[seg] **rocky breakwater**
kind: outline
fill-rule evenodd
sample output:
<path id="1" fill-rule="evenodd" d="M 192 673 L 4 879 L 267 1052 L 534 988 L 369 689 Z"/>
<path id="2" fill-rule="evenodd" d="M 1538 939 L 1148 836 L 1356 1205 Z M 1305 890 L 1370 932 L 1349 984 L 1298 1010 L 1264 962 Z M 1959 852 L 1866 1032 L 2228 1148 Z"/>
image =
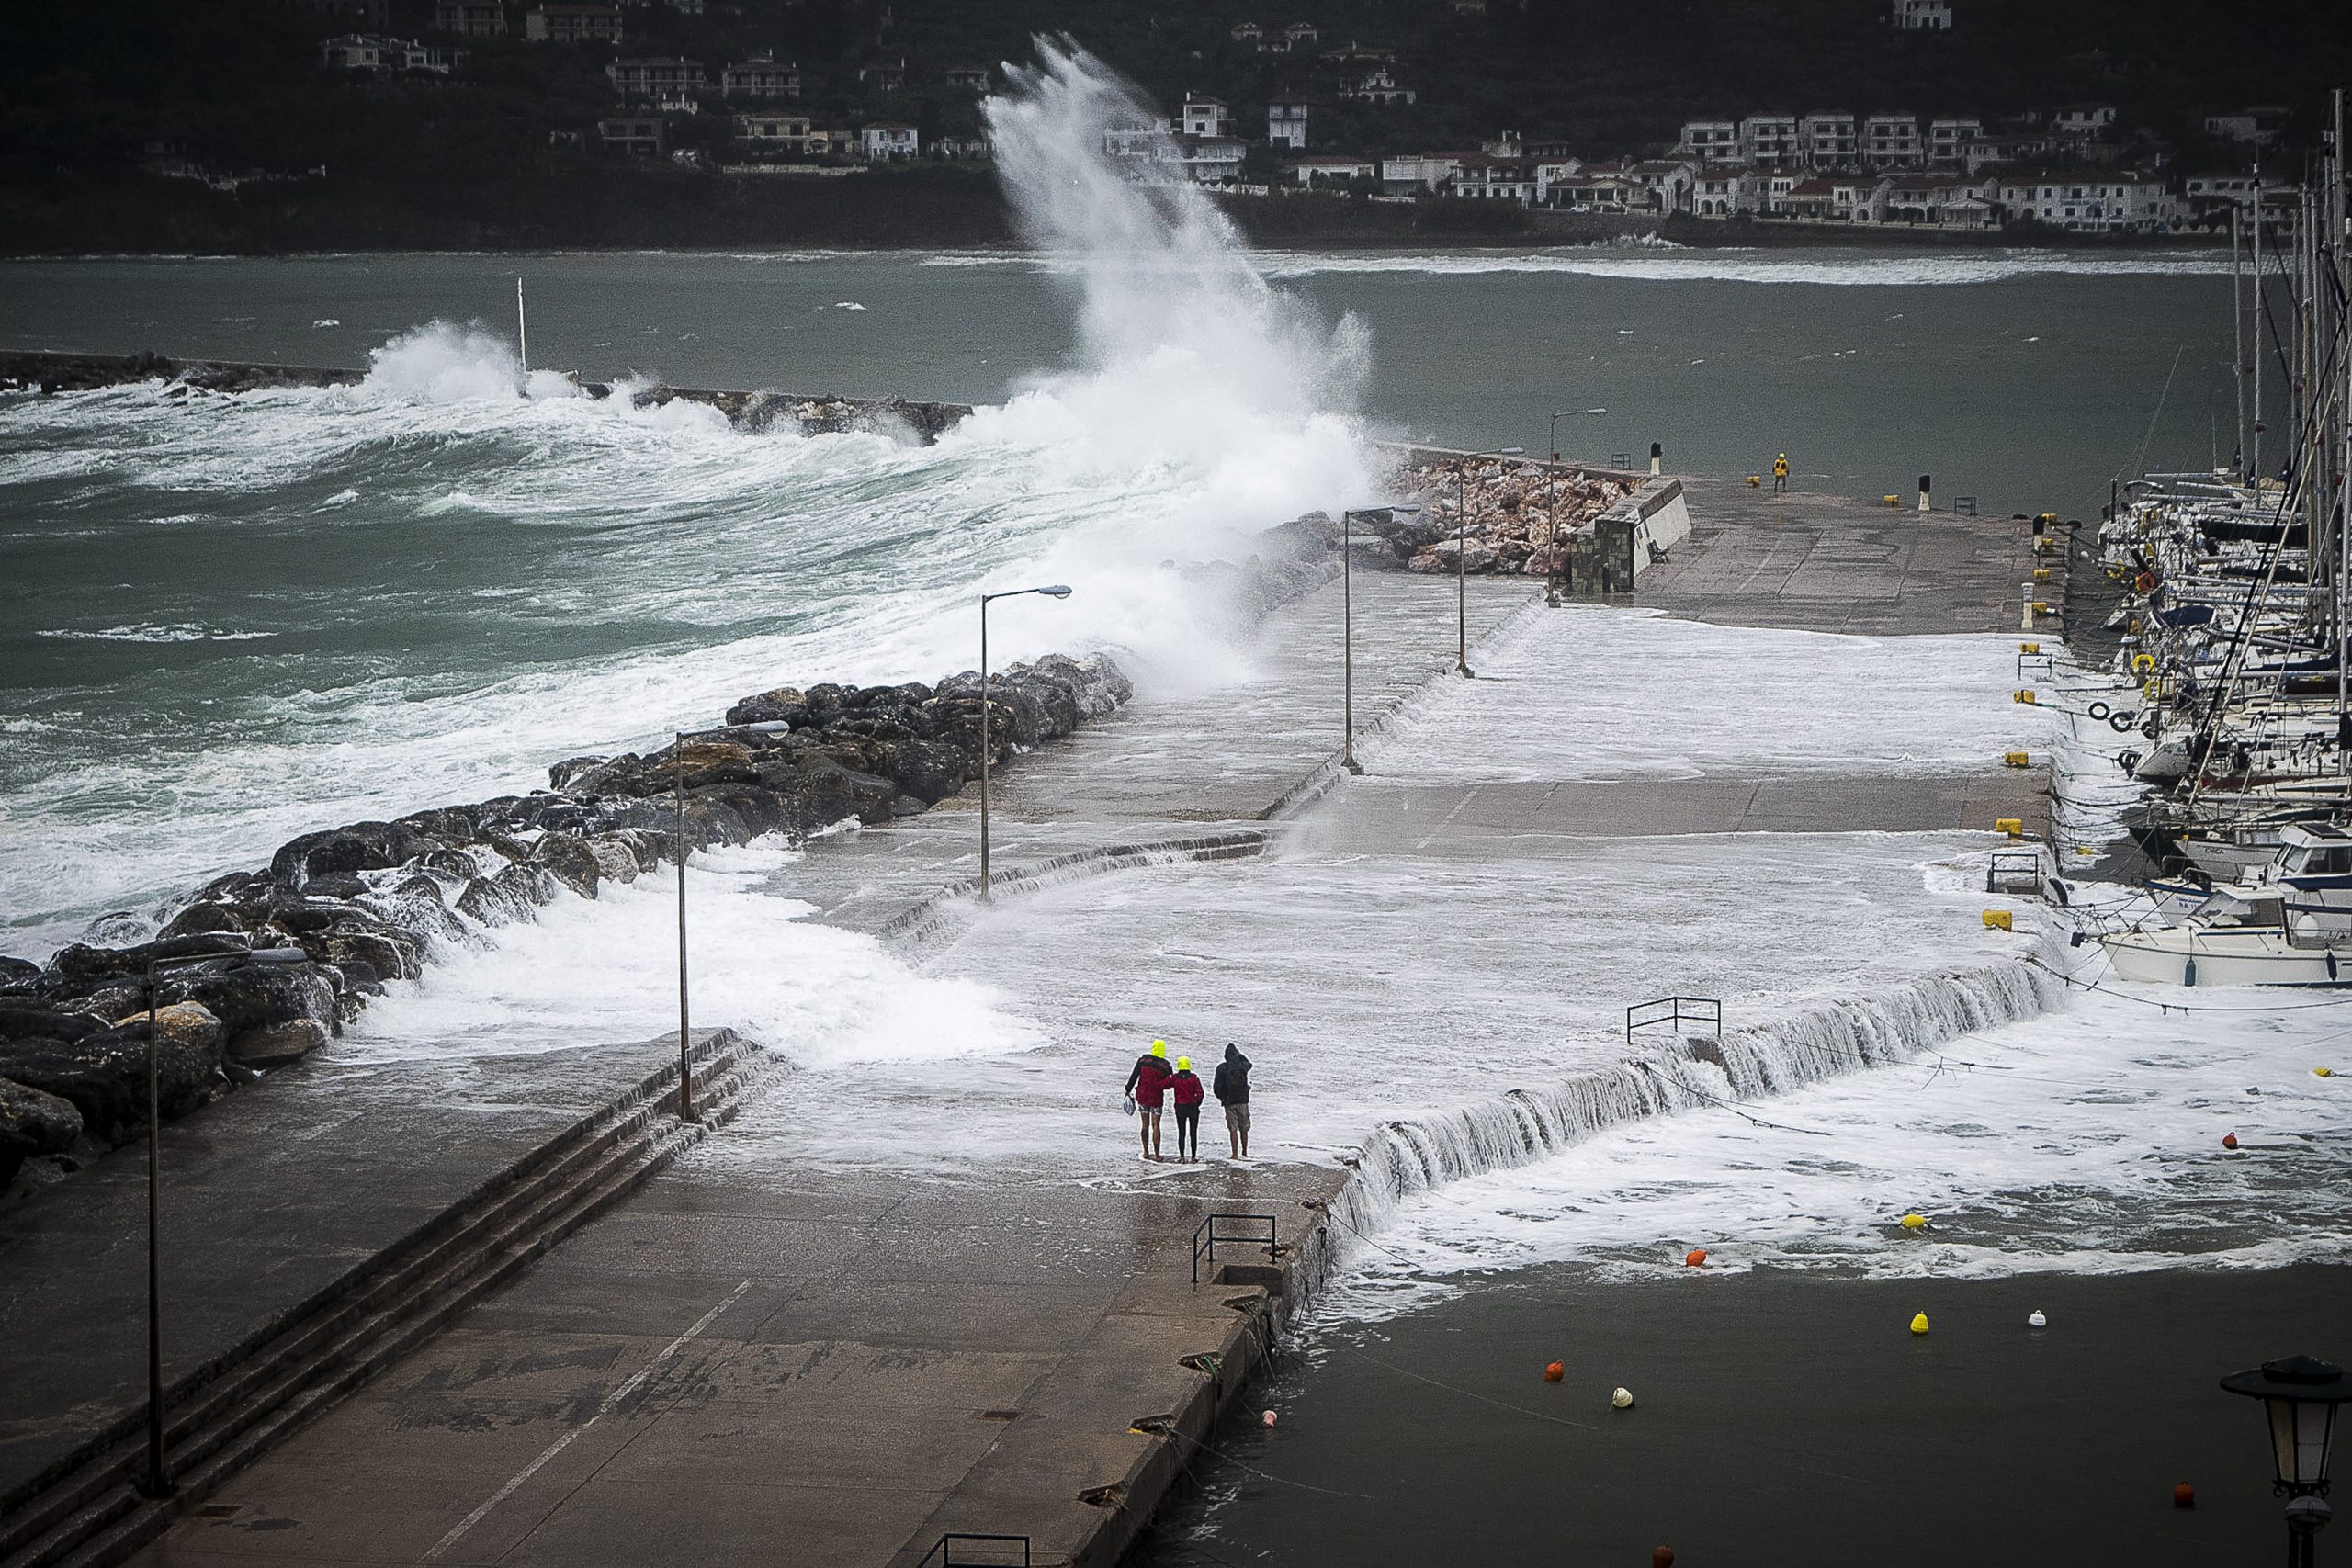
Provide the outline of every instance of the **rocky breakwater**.
<path id="1" fill-rule="evenodd" d="M 280 846 L 267 867 L 218 877 L 164 919 L 153 940 L 130 946 L 67 945 L 42 965 L 0 957 L 0 1190 L 30 1162 L 51 1176 L 141 1135 L 146 1125 L 147 976 L 154 965 L 159 1111 L 175 1118 L 261 1073 L 298 1062 L 325 1043 L 390 980 L 414 978 L 444 944 L 483 942 L 486 930 L 526 917 L 566 890 L 592 898 L 606 882 L 628 882 L 690 849 L 784 834 L 796 841 L 841 822 L 882 823 L 958 794 L 980 771 L 982 700 L 977 673 L 924 684 L 782 688 L 748 696 L 727 710 L 725 725 L 649 754 L 572 758 L 551 767 L 548 789 L 310 833 Z M 1112 659 L 1051 656 L 990 674 L 988 701 L 991 767 L 1121 706 L 1133 689 Z"/>
<path id="2" fill-rule="evenodd" d="M 1578 557 L 1594 549 L 1596 519 L 1635 489 L 1639 481 L 1628 476 L 1536 461 L 1426 454 L 1398 469 L 1397 483 L 1419 501 L 1420 513 L 1388 513 L 1365 519 L 1373 552 L 1415 571 L 1432 573 L 1516 574 L 1546 578 L 1565 574 Z"/>
<path id="3" fill-rule="evenodd" d="M 810 435 L 858 431 L 878 433 L 927 445 L 971 413 L 970 405 L 905 400 L 801 395 L 587 381 L 573 374 L 568 378 L 581 394 L 598 400 L 618 397 L 641 409 L 680 400 L 717 409 L 740 429 L 755 434 L 790 427 Z M 36 352 L 0 352 L 0 389 L 32 389 L 47 396 L 159 380 L 169 383 L 175 400 L 213 394 L 231 396 L 275 388 L 353 386 L 365 381 L 368 372 L 361 369 L 169 358 L 145 350 L 127 357 Z"/>

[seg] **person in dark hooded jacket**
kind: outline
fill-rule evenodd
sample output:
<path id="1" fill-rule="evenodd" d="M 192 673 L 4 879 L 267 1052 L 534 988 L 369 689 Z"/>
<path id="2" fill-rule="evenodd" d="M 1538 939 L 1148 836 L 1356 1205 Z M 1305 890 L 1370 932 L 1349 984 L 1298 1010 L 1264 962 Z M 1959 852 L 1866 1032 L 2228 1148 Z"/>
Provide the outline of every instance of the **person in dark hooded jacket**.
<path id="1" fill-rule="evenodd" d="M 1253 1063 L 1229 1042 L 1213 1077 L 1212 1092 L 1224 1110 L 1233 1159 L 1248 1158 L 1250 1121 L 1249 1076 Z"/>

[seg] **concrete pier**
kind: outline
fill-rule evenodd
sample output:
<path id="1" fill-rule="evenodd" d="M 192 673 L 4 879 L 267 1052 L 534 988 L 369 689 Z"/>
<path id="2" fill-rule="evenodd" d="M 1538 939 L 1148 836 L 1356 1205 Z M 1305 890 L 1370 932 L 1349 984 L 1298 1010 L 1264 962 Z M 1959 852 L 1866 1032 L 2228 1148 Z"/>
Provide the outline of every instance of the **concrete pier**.
<path id="1" fill-rule="evenodd" d="M 1171 1167 L 1136 1161 L 1109 1061 L 1099 1084 L 1101 1160 L 968 1157 L 1018 1106 L 1018 1087 L 985 1099 L 944 1064 L 896 1111 L 951 1156 L 922 1169 L 801 1156 L 839 1109 L 800 1076 L 776 1079 L 738 1134 L 704 1143 L 496 1294 L 228 1483 L 141 1557 L 143 1562 L 683 1563 L 790 1561 L 912 1564 L 947 1531 L 1027 1535 L 1036 1562 L 1114 1562 L 1164 1494 L 1215 1450 L 1214 1418 L 1235 1404 L 1279 1314 L 1268 1286 L 1292 1296 L 1312 1284 L 1328 1203 L 1348 1172 L 1329 1161 Z M 1371 860 L 1400 852 L 1392 814 L 1411 811 L 1418 854 L 1469 864 L 1584 854 L 1583 840 L 1642 834 L 1978 828 L 2018 811 L 2030 774 L 1903 780 L 1773 773 L 1595 785 L 1569 775 L 1356 790 L 1338 779 L 1339 593 L 1335 583 L 1269 618 L 1242 680 L 1193 697 L 1147 700 L 1027 759 L 995 787 L 995 857 L 1017 911 L 1024 870 L 1255 853 L 1272 835 Z M 1691 536 L 1642 580 L 1634 602 L 1695 620 L 1883 633 L 2012 630 L 2020 525 L 1796 500 L 1765 512 L 1695 489 Z M 882 935 L 944 965 L 999 917 L 948 891 L 978 870 L 970 795 L 914 818 L 823 843 L 787 874 L 790 892 L 843 928 Z M 1452 687 L 1454 585 L 1393 574 L 1356 578 L 1358 717 L 1374 731 L 1437 694 L 1505 705 L 1562 698 L 1499 681 Z M 1470 581 L 1471 637 L 1510 638 L 1523 662 L 1576 681 L 1571 612 L 1553 619 L 1526 579 Z M 1272 1215 L 1281 1247 L 1277 1275 L 1219 1272 L 1267 1261 L 1224 1246 L 1195 1286 L 1192 1238 L 1212 1212 Z M 195 1188 L 174 1208 L 175 1257 L 233 1245 L 253 1221 Z M 372 1135 L 366 1121 L 319 1127 L 315 1171 L 290 1163 L 279 1179 L 300 1187 Z M 284 1227 L 318 1254 L 351 1245 L 341 1213 L 323 1204 Z M 129 1217 L 88 1211 L 91 1243 L 127 1248 Z M 304 1092 L 292 1074 L 234 1097 L 229 1107 Z M 209 1111 L 166 1132 L 166 1162 L 180 1170 L 174 1140 L 204 1135 Z M 73 1200 L 60 1188 L 28 1220 L 64 1224 Z M 1341 1147 L 1359 1129 L 1290 1129 Z"/>

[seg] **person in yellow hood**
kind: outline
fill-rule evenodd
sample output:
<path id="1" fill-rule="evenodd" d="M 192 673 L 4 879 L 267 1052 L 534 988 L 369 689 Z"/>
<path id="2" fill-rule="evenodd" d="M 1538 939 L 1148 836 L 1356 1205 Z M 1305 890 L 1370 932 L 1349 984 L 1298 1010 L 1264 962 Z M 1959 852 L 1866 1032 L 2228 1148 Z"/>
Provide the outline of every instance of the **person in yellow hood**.
<path id="1" fill-rule="evenodd" d="M 1790 470 L 1787 455 L 1783 452 L 1777 456 L 1772 468 L 1773 488 L 1776 492 L 1786 492 Z"/>

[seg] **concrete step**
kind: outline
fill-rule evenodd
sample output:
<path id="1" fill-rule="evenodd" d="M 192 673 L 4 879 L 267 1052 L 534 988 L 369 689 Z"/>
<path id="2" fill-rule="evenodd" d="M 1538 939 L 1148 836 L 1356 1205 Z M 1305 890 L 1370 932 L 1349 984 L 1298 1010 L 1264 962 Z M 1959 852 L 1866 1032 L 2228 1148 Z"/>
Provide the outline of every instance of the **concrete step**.
<path id="1" fill-rule="evenodd" d="M 0 1568 L 117 1563 L 167 1529 L 182 1510 L 207 1496 L 253 1459 L 352 1392 L 734 1115 L 744 1092 L 774 1066 L 762 1054 L 724 1034 L 695 1047 L 692 1070 L 700 1122 L 684 1125 L 674 1118 L 676 1067 L 655 1074 L 392 1248 L 354 1269 L 333 1289 L 220 1362 L 188 1374 L 167 1391 L 165 1444 L 176 1494 L 170 1499 L 148 1499 L 138 1487 L 147 1470 L 143 1422 L 91 1444 L 31 1495 L 14 1500 L 0 1530 Z"/>

